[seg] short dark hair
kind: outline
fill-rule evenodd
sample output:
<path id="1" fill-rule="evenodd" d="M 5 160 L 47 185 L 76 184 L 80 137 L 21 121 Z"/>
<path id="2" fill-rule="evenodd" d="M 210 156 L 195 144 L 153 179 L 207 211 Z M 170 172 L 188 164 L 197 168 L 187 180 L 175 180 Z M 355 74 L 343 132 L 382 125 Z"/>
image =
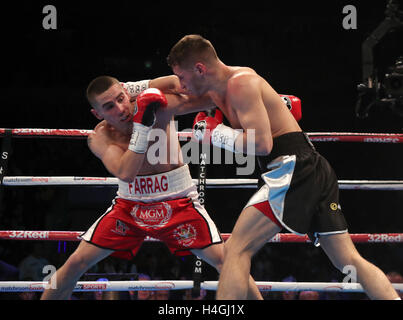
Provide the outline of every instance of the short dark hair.
<path id="1" fill-rule="evenodd" d="M 167 58 L 167 62 L 170 67 L 173 67 L 177 65 L 183 67 L 188 67 L 192 64 L 198 61 L 207 62 L 218 59 L 216 52 L 213 46 L 210 41 L 197 34 L 193 34 L 185 36 L 176 43 L 172 48 Z"/>
<path id="2" fill-rule="evenodd" d="M 109 76 L 99 76 L 91 81 L 88 86 L 86 92 L 86 97 L 90 104 L 92 104 L 94 96 L 101 94 L 107 90 L 113 85 L 117 83 L 121 83 L 116 78 Z"/>

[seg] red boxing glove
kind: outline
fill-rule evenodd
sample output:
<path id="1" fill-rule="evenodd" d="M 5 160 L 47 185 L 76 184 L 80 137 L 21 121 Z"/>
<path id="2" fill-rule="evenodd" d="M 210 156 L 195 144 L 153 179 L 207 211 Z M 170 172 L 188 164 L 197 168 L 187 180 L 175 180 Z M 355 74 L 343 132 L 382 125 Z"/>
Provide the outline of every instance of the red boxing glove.
<path id="1" fill-rule="evenodd" d="M 211 133 L 217 126 L 223 122 L 223 115 L 220 110 L 216 108 L 217 109 L 199 112 L 196 116 L 193 123 L 193 135 L 197 140 L 207 144 L 211 143 Z"/>
<path id="2" fill-rule="evenodd" d="M 298 121 L 302 118 L 301 101 L 299 98 L 291 95 L 284 95 L 280 94 L 280 96 L 296 120 Z"/>
<path id="3" fill-rule="evenodd" d="M 156 112 L 158 108 L 165 107 L 167 106 L 167 100 L 164 94 L 158 89 L 154 88 L 150 88 L 142 92 L 137 98 L 135 104 L 136 110 L 133 119 L 133 130 L 128 148 L 130 150 L 137 153 L 145 153 L 148 147 L 148 134 L 152 128 L 156 120 Z"/>
<path id="4" fill-rule="evenodd" d="M 133 122 L 139 123 L 147 127 L 152 127 L 155 122 L 155 114 L 157 109 L 160 108 L 166 107 L 168 103 L 166 98 L 164 94 L 160 90 L 156 88 L 150 88 L 145 90 L 140 94 L 138 96 L 136 100 L 136 106 L 137 110 L 136 110 L 133 118 Z"/>
<path id="5" fill-rule="evenodd" d="M 198 113 L 194 120 L 193 129 L 193 136 L 198 140 L 208 144 L 210 143 L 215 146 L 221 148 L 228 150 L 232 152 L 238 152 L 235 147 L 235 141 L 240 132 L 233 129 L 227 126 L 222 123 L 223 119 L 223 114 L 219 109 L 215 109 L 215 113 L 210 112 L 210 111 Z"/>

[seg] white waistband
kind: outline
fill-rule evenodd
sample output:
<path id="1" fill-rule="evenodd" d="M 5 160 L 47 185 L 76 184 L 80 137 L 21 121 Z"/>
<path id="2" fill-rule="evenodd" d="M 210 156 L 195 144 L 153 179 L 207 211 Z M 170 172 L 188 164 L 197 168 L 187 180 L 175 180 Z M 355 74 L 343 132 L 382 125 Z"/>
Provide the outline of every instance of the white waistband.
<path id="1" fill-rule="evenodd" d="M 191 189 L 196 187 L 192 180 L 188 165 L 184 165 L 171 171 L 153 175 L 143 176 L 137 176 L 133 182 L 128 183 L 118 179 L 118 185 L 119 187 L 117 193 L 118 197 L 129 200 L 145 202 L 148 201 L 155 201 L 164 199 L 180 197 L 184 193 L 191 191 Z"/>

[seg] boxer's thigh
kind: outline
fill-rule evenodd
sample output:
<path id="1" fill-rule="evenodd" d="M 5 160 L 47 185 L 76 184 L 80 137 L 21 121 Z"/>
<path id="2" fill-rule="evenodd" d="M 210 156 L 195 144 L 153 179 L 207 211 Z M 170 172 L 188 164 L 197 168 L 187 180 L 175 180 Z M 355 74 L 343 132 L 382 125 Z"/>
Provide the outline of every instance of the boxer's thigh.
<path id="1" fill-rule="evenodd" d="M 242 211 L 236 223 L 231 235 L 226 244 L 226 250 L 229 252 L 247 252 L 252 255 L 258 251 L 262 246 L 282 229 L 274 222 L 259 210 L 253 206 L 249 206 Z"/>

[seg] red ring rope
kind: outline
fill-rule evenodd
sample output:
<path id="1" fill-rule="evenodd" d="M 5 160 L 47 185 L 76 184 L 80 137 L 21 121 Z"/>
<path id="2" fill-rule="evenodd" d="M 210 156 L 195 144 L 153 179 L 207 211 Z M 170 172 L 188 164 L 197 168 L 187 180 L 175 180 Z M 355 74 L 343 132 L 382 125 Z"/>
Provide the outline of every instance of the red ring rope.
<path id="1" fill-rule="evenodd" d="M 80 235 L 84 233 L 83 231 L 38 231 L 6 230 L 4 231 L 0 231 L 0 239 L 5 240 L 27 240 L 72 241 L 80 241 Z M 376 233 L 372 234 L 368 233 L 364 233 L 360 234 L 350 234 L 351 238 L 354 243 L 403 243 L 403 233 Z M 272 243 L 310 243 L 308 236 L 301 236 L 293 234 L 283 233 L 279 233 L 267 242 Z M 225 241 L 230 237 L 229 233 L 220 234 Z M 148 237 L 144 241 L 159 241 L 159 240 Z"/>
<path id="2" fill-rule="evenodd" d="M 332 132 L 327 133 L 325 132 L 321 132 L 317 133 L 307 133 L 311 140 L 311 141 L 326 142 L 361 142 L 384 143 L 403 143 L 403 134 L 381 133 L 354 133 Z M 11 129 L 11 136 L 16 137 L 51 137 L 74 138 L 86 138 L 93 130 L 79 129 L 50 129 L 28 128 L 17 128 L 15 129 Z M 190 132 L 178 132 L 178 136 L 181 138 L 190 138 L 193 134 Z M 0 128 L 0 137 L 4 137 L 6 129 L 4 128 Z"/>

